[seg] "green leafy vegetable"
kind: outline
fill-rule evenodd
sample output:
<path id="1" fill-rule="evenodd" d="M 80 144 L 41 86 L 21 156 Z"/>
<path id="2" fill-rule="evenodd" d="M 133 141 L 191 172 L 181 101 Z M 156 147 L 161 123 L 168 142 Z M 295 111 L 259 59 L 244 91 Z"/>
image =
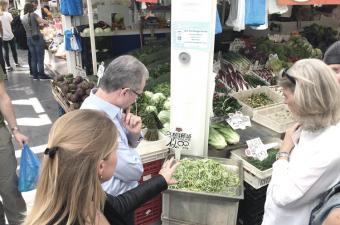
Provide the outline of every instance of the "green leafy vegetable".
<path id="1" fill-rule="evenodd" d="M 213 193 L 220 192 L 234 192 L 230 190 L 237 187 L 241 184 L 238 176 L 236 172 L 231 171 L 221 164 L 216 161 L 209 159 L 201 159 L 197 160 L 187 159 L 182 159 L 180 165 L 177 169 L 174 175 L 175 178 L 178 182 L 178 184 L 172 186 L 172 188 L 198 192 L 209 192 Z"/>
<path id="2" fill-rule="evenodd" d="M 268 157 L 262 161 L 258 160 L 259 159 L 255 159 L 252 157 L 243 157 L 244 159 L 257 168 L 262 171 L 266 170 L 272 167 L 272 165 L 276 160 L 276 154 L 278 151 L 278 149 L 270 149 L 266 152 L 268 153 Z"/>
<path id="3" fill-rule="evenodd" d="M 209 134 L 208 143 L 212 146 L 218 150 L 224 149 L 227 145 L 227 141 L 226 143 L 224 136 L 217 131 L 217 130 L 212 127 L 209 127 Z"/>
<path id="4" fill-rule="evenodd" d="M 158 117 L 163 124 L 165 123 L 169 123 L 170 121 L 170 111 L 168 110 L 161 110 L 163 111 L 159 112 Z"/>
<path id="5" fill-rule="evenodd" d="M 219 123 L 211 124 L 211 127 L 215 129 L 224 137 L 226 142 L 229 144 L 235 144 L 239 143 L 240 139 L 240 135 L 235 131 L 234 130 L 230 125 L 225 122 L 221 122 Z"/>

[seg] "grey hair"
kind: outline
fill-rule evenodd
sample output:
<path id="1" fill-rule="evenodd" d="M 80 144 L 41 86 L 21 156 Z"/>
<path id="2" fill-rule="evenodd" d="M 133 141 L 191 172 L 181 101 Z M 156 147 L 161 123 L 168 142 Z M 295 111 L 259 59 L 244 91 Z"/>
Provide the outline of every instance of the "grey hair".
<path id="1" fill-rule="evenodd" d="M 283 87 L 288 88 L 294 92 L 294 111 L 297 119 L 305 130 L 314 131 L 319 130 L 338 123 L 340 120 L 340 85 L 336 79 L 336 75 L 332 69 L 322 61 L 318 59 L 303 59 L 298 61 L 286 72 L 297 81 L 295 86 L 286 78 L 282 78 L 279 83 Z"/>
<path id="2" fill-rule="evenodd" d="M 143 79 L 148 79 L 149 73 L 147 69 L 144 64 L 134 57 L 129 55 L 124 55 L 115 59 L 109 64 L 104 73 L 104 74 L 99 83 L 99 87 L 108 92 L 113 92 L 122 88 L 130 88 L 134 90 L 139 90 Z"/>

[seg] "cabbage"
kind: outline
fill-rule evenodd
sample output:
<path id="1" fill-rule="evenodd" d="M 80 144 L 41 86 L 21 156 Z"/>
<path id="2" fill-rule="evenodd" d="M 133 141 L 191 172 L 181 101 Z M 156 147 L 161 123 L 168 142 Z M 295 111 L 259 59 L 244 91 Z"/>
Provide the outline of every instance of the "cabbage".
<path id="1" fill-rule="evenodd" d="M 157 113 L 157 108 L 154 106 L 150 105 L 145 108 L 146 112 L 153 112 Z"/>
<path id="2" fill-rule="evenodd" d="M 164 102 L 163 107 L 163 109 L 166 110 L 170 110 L 170 100 L 168 99 Z"/>
<path id="3" fill-rule="evenodd" d="M 159 112 L 158 116 L 159 120 L 163 123 L 162 124 L 170 122 L 170 111 L 168 110 L 161 110 L 163 111 Z"/>
<path id="4" fill-rule="evenodd" d="M 166 98 L 164 94 L 162 93 L 156 93 L 152 96 L 151 101 L 155 104 L 157 104 L 165 100 Z"/>
<path id="5" fill-rule="evenodd" d="M 215 129 L 217 131 L 224 137 L 226 142 L 230 144 L 235 144 L 239 143 L 240 139 L 240 135 L 231 127 L 226 123 L 219 123 L 215 124 L 211 124 L 211 127 Z"/>
<path id="6" fill-rule="evenodd" d="M 227 141 L 226 143 L 225 139 L 222 134 L 220 134 L 217 130 L 212 127 L 209 127 L 209 134 L 208 143 L 212 146 L 218 150 L 223 149 L 227 146 Z"/>
<path id="7" fill-rule="evenodd" d="M 145 91 L 144 94 L 147 99 L 151 100 L 154 94 L 153 93 L 149 91 Z"/>
<path id="8" fill-rule="evenodd" d="M 99 28 L 95 28 L 95 32 L 96 34 L 100 34 L 103 33 L 103 29 L 98 27 Z"/>
<path id="9" fill-rule="evenodd" d="M 163 127 L 161 131 L 162 133 L 167 134 L 168 131 L 169 133 L 170 127 L 170 123 L 165 123 L 164 122 Z"/>
<path id="10" fill-rule="evenodd" d="M 110 33 L 111 32 L 111 28 L 107 27 L 109 28 L 106 28 L 102 31 L 105 33 Z"/>
<path id="11" fill-rule="evenodd" d="M 89 35 L 90 33 L 90 29 L 89 28 L 85 28 L 82 33 L 86 35 Z"/>

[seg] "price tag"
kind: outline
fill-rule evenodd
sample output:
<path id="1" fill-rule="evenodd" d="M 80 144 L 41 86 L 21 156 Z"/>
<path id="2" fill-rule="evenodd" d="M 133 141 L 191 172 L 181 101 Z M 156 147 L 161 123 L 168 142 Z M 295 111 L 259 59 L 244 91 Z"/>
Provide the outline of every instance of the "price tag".
<path id="1" fill-rule="evenodd" d="M 100 63 L 102 64 L 98 67 L 97 75 L 99 79 L 101 79 L 103 75 L 105 70 L 104 63 Z"/>
<path id="2" fill-rule="evenodd" d="M 180 132 L 169 132 L 168 131 L 167 136 L 171 137 L 169 142 L 166 146 L 174 150 L 179 150 L 181 151 L 186 150 L 190 150 L 191 148 L 191 134 Z"/>
<path id="3" fill-rule="evenodd" d="M 247 141 L 246 142 L 248 146 L 248 149 L 245 150 L 245 154 L 248 156 L 258 159 L 261 161 L 268 157 L 267 150 L 267 149 L 262 142 L 260 138 L 254 138 L 256 139 L 252 139 Z"/>
<path id="4" fill-rule="evenodd" d="M 237 112 L 233 114 L 229 114 L 229 118 L 225 120 L 234 130 L 239 129 L 246 129 L 246 127 L 251 126 L 250 117 L 248 116 L 244 116 L 241 112 Z"/>

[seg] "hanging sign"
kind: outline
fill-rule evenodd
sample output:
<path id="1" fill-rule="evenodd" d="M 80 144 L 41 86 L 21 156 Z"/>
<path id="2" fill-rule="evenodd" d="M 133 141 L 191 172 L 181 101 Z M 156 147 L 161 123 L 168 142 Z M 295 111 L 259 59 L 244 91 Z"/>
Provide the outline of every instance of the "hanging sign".
<path id="1" fill-rule="evenodd" d="M 339 4 L 339 0 L 278 0 L 278 4 L 281 5 L 312 5 L 317 4 L 317 5 L 334 4 Z"/>

